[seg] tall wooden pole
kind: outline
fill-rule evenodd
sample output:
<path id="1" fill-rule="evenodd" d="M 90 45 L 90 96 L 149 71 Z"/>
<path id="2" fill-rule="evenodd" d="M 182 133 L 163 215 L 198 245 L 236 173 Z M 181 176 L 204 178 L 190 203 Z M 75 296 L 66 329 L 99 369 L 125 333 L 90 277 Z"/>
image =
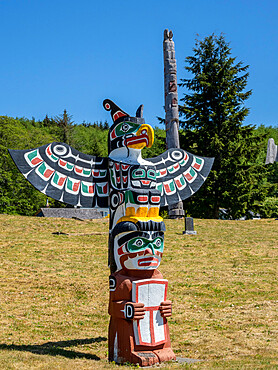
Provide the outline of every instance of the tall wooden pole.
<path id="1" fill-rule="evenodd" d="M 177 80 L 177 69 L 175 55 L 175 46 L 173 40 L 172 41 L 173 34 L 171 30 L 166 29 L 164 32 L 163 51 L 164 57 L 164 80 L 165 102 L 165 114 L 166 136 L 166 149 L 176 148 L 180 148 L 179 137 L 179 120 L 178 103 Z M 183 203 L 179 201 L 178 203 L 168 206 L 168 209 L 170 218 L 179 218 L 184 216 Z"/>

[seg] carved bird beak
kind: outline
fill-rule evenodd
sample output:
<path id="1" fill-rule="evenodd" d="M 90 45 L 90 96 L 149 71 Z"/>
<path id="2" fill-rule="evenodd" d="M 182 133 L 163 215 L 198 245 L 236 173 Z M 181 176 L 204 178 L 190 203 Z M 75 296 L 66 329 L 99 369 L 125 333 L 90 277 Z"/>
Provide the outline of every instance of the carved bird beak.
<path id="1" fill-rule="evenodd" d="M 146 147 L 150 148 L 153 144 L 154 140 L 154 131 L 152 127 L 150 125 L 146 124 L 142 124 L 138 130 L 135 136 L 128 138 L 126 138 L 126 146 L 130 148 L 137 149 L 142 149 Z"/>

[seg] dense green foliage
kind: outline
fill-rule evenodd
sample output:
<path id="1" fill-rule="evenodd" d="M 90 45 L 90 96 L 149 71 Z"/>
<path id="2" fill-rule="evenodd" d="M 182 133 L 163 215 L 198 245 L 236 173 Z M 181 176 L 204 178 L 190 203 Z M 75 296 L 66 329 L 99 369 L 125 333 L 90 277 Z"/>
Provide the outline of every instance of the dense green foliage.
<path id="1" fill-rule="evenodd" d="M 85 125 L 75 125 L 73 132 L 73 138 L 74 148 L 84 153 L 92 155 L 103 156 L 108 156 L 108 148 L 107 144 L 108 130 L 107 128 L 103 128 L 96 125 Z"/>
<path id="2" fill-rule="evenodd" d="M 220 209 L 225 208 L 227 217 L 238 218 L 243 216 L 250 217 L 250 212 L 260 212 L 267 195 L 274 191 L 267 178 L 273 170 L 264 165 L 268 130 L 262 126 L 257 130 L 252 126 L 243 124 L 244 120 L 248 114 L 248 109 L 243 105 L 252 92 L 246 90 L 248 74 L 248 66 L 243 66 L 241 62 L 236 63 L 236 58 L 232 57 L 229 45 L 222 36 L 211 35 L 203 40 L 197 40 L 193 52 L 193 56 L 187 57 L 185 69 L 191 74 L 190 78 L 182 80 L 181 86 L 185 87 L 187 91 L 182 99 L 184 105 L 180 107 L 182 132 L 181 139 L 181 146 L 193 153 L 204 156 L 215 157 L 213 168 L 204 186 L 185 203 L 186 212 L 196 217 L 218 218 Z"/>
<path id="3" fill-rule="evenodd" d="M 37 205 L 41 205 L 45 204 L 45 199 L 44 195 L 35 190 L 18 171 L 8 153 L 7 149 L 10 148 L 24 149 L 31 148 L 42 145 L 48 142 L 54 141 L 56 137 L 55 133 L 51 133 L 48 127 L 46 127 L 42 130 L 39 123 L 25 119 L 15 119 L 2 116 L 0 119 L 0 213 L 6 213 L 33 214 L 37 209 Z"/>

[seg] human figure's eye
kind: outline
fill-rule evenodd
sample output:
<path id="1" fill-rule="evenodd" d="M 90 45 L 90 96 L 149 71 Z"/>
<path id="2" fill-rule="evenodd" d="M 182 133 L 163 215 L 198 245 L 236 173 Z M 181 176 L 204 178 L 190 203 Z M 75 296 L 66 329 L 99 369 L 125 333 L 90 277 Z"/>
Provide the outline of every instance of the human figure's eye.
<path id="1" fill-rule="evenodd" d="M 132 244 L 135 245 L 137 247 L 141 247 L 145 244 L 144 243 L 142 239 L 138 239 Z"/>
<path id="2" fill-rule="evenodd" d="M 156 239 L 154 243 L 157 248 L 160 248 L 162 244 L 162 243 L 161 239 Z"/>
<path id="3" fill-rule="evenodd" d="M 147 241 L 143 238 L 137 237 L 139 238 L 135 238 L 129 241 L 128 246 L 128 251 L 132 253 L 133 252 L 137 252 L 144 249 L 146 247 Z"/>

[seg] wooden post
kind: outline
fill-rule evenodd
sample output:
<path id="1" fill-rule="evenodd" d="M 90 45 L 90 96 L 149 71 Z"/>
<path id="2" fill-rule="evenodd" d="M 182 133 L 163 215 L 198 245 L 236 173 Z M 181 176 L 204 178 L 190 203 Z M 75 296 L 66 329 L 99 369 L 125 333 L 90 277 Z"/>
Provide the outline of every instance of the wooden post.
<path id="1" fill-rule="evenodd" d="M 180 148 L 179 137 L 179 120 L 178 103 L 177 80 L 177 71 L 175 55 L 175 48 L 173 40 L 172 41 L 173 34 L 171 30 L 166 29 L 164 32 L 163 51 L 164 57 L 164 80 L 165 102 L 165 117 L 166 139 L 166 149 L 176 148 Z M 184 216 L 183 203 L 179 202 L 168 206 L 168 209 L 170 218 L 179 218 Z"/>
<path id="2" fill-rule="evenodd" d="M 267 153 L 266 160 L 265 164 L 274 163 L 275 161 L 278 162 L 278 147 L 275 143 L 273 138 L 270 138 L 268 141 Z"/>

